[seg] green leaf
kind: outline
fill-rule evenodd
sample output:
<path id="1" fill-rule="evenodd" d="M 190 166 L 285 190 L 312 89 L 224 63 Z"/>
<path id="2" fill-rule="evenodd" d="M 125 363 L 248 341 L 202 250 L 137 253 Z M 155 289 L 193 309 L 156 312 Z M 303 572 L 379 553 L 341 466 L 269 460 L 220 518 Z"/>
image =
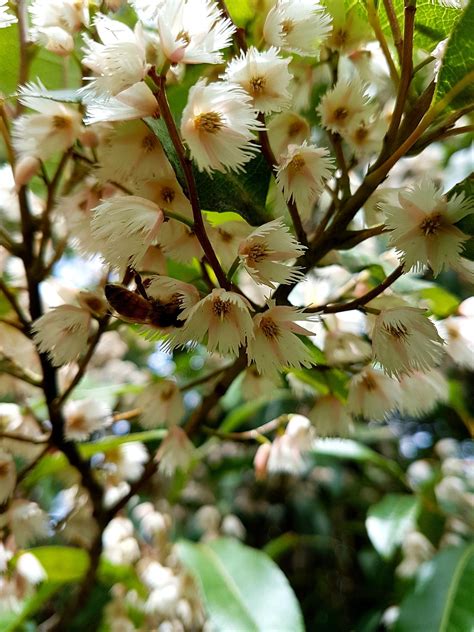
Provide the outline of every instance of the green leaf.
<path id="1" fill-rule="evenodd" d="M 295 596 L 285 576 L 276 564 L 262 552 L 243 545 L 239 541 L 223 538 L 207 543 L 196 544 L 188 541 L 178 542 L 178 553 L 182 561 L 193 574 L 200 584 L 212 627 L 218 632 L 259 632 L 279 631 L 298 632 L 304 630 L 301 612 Z"/>
<path id="2" fill-rule="evenodd" d="M 259 154 L 246 165 L 245 172 L 240 174 L 215 172 L 211 175 L 199 172 L 196 167 L 192 167 L 199 195 L 200 206 L 203 211 L 236 213 L 253 225 L 259 225 L 272 219 L 266 210 L 265 205 L 271 174 L 270 170 L 263 156 Z M 186 182 L 179 160 L 168 133 L 165 124 L 162 119 L 146 118 L 145 123 L 158 137 L 183 189 L 187 190 Z"/>
<path id="3" fill-rule="evenodd" d="M 420 507 L 419 502 L 417 497 L 412 495 L 398 494 L 387 494 L 381 501 L 369 508 L 366 526 L 369 537 L 374 547 L 381 556 L 387 559 L 391 559 L 397 548 L 404 538 L 407 532 L 414 528 Z"/>
<path id="4" fill-rule="evenodd" d="M 95 454 L 112 450 L 126 443 L 130 443 L 139 441 L 144 443 L 148 442 L 161 440 L 166 436 L 168 431 L 165 429 L 155 429 L 119 436 L 110 436 L 95 442 L 86 443 L 78 445 L 78 450 L 83 458 L 89 458 Z"/>
<path id="5" fill-rule="evenodd" d="M 423 48 L 428 51 L 432 51 L 439 42 L 447 38 L 452 31 L 456 23 L 460 19 L 461 11 L 457 8 L 449 7 L 445 7 L 431 0 L 418 0 L 416 5 L 414 42 L 416 46 Z M 404 4 L 403 0 L 395 0 L 393 2 L 398 21 L 401 26 L 403 33 L 404 13 Z M 391 31 L 387 16 L 384 10 L 380 12 L 380 21 L 385 34 L 391 37 Z M 382 6 L 381 2 L 378 6 Z"/>
<path id="6" fill-rule="evenodd" d="M 427 301 L 430 311 L 436 316 L 440 318 L 444 318 L 456 312 L 457 308 L 461 301 L 455 296 L 440 286 L 430 288 L 426 288 L 420 292 L 420 296 Z"/>
<path id="7" fill-rule="evenodd" d="M 273 404 L 278 401 L 289 397 L 288 391 L 282 389 L 278 389 L 273 392 L 250 401 L 245 402 L 238 406 L 233 408 L 225 417 L 219 428 L 220 432 L 230 432 L 244 425 L 246 421 L 256 414 L 259 410 L 269 404 L 270 401 Z"/>
<path id="8" fill-rule="evenodd" d="M 19 63 L 20 57 L 19 46 L 18 25 L 15 24 L 9 27 L 0 29 L 0 93 L 7 95 L 15 92 L 17 85 L 19 70 Z"/>
<path id="9" fill-rule="evenodd" d="M 313 447 L 312 452 L 315 456 L 330 457 L 340 459 L 348 459 L 363 463 L 366 462 L 375 465 L 388 472 L 400 480 L 404 482 L 404 472 L 395 461 L 386 458 L 366 446 L 351 439 L 318 439 Z"/>
<path id="10" fill-rule="evenodd" d="M 27 549 L 27 551 L 35 556 L 41 564 L 46 572 L 48 577 L 48 581 L 62 583 L 78 581 L 84 576 L 88 569 L 90 563 L 88 553 L 84 550 L 78 548 L 56 545 L 44 546 Z"/>
<path id="11" fill-rule="evenodd" d="M 474 2 L 471 0 L 468 4 L 462 16 L 456 25 L 449 40 L 438 79 L 435 99 L 439 101 L 460 81 L 470 72 L 474 71 L 474 44 L 473 40 L 474 26 Z M 474 99 L 474 79 L 450 104 L 450 108 L 458 108 L 472 103 Z"/>
<path id="12" fill-rule="evenodd" d="M 240 27 L 244 27 L 246 23 L 250 21 L 255 15 L 255 8 L 250 0 L 232 0 L 228 5 L 229 12 L 232 19 L 235 24 Z"/>
<path id="13" fill-rule="evenodd" d="M 461 547 L 451 548 L 444 550 L 421 568 L 418 576 L 418 580 L 413 592 L 408 595 L 402 602 L 400 608 L 400 614 L 394 628 L 394 632 L 472 632 L 474 628 L 474 603 L 472 591 L 474 584 L 474 543 Z"/>

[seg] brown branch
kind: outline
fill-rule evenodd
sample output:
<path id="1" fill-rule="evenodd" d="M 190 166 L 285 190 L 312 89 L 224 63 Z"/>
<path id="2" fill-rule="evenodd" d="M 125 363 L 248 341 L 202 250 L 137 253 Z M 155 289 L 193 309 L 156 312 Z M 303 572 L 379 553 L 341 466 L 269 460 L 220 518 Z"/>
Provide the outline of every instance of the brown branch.
<path id="1" fill-rule="evenodd" d="M 0 278 L 0 290 L 4 295 L 16 314 L 25 332 L 28 332 L 31 324 L 18 303 L 15 296 L 7 285 L 4 280 Z"/>
<path id="2" fill-rule="evenodd" d="M 278 163 L 271 147 L 266 127 L 265 115 L 260 112 L 258 119 L 264 127 L 258 133 L 262 154 L 271 170 L 274 177 L 275 175 L 275 170 L 278 166 Z M 290 197 L 286 202 L 288 210 L 292 220 L 296 235 L 301 244 L 307 246 L 308 242 L 295 201 Z"/>
<path id="3" fill-rule="evenodd" d="M 404 272 L 404 265 L 402 264 L 395 269 L 391 274 L 387 276 L 383 282 L 365 294 L 358 298 L 346 303 L 327 304 L 315 307 L 309 307 L 305 309 L 305 313 L 319 313 L 326 314 L 337 313 L 359 309 L 381 294 L 397 280 Z"/>
<path id="4" fill-rule="evenodd" d="M 391 30 L 394 43 L 395 47 L 397 51 L 400 65 L 402 65 L 403 53 L 403 40 L 400 28 L 393 4 L 391 0 L 383 0 L 384 6 L 388 19 Z"/>
<path id="5" fill-rule="evenodd" d="M 391 152 L 395 143 L 401 119 L 406 106 L 407 97 L 413 74 L 413 49 L 414 27 L 416 8 L 416 0 L 405 0 L 405 11 L 403 45 L 403 50 L 401 66 L 401 75 L 394 109 L 388 130 L 384 140 L 384 145 L 378 161 L 383 161 Z"/>
<path id="6" fill-rule="evenodd" d="M 399 79 L 397 70 L 393 60 L 384 34 L 380 23 L 375 5 L 374 0 L 368 0 L 367 7 L 368 20 L 372 28 L 379 43 L 389 69 L 390 75 L 396 87 L 399 83 Z"/>
<path id="7" fill-rule="evenodd" d="M 38 445 L 41 445 L 49 442 L 49 436 L 39 437 L 33 437 L 19 434 L 15 433 L 5 432 L 0 432 L 0 439 L 5 439 Z"/>
<path id="8" fill-rule="evenodd" d="M 26 368 L 20 366 L 11 358 L 0 352 L 0 373 L 3 371 L 16 378 L 35 387 L 42 387 L 42 379 L 33 372 Z"/>
<path id="9" fill-rule="evenodd" d="M 215 274 L 220 286 L 226 289 L 230 289 L 230 285 L 211 244 L 207 235 L 200 206 L 198 193 L 192 167 L 192 162 L 188 157 L 180 135 L 170 109 L 166 93 L 166 78 L 160 74 L 158 76 L 153 66 L 149 71 L 149 75 L 158 88 L 155 94 L 162 118 L 166 125 L 171 140 L 176 152 L 186 180 L 189 198 L 193 212 L 194 228 L 194 232 L 199 241 L 207 259 Z"/>
<path id="10" fill-rule="evenodd" d="M 100 319 L 98 327 L 89 344 L 87 351 L 79 362 L 78 370 L 69 384 L 60 396 L 56 400 L 55 404 L 58 408 L 65 402 L 79 383 L 84 375 L 88 365 L 91 359 L 103 333 L 104 333 L 110 320 L 110 316 L 108 315 Z"/>

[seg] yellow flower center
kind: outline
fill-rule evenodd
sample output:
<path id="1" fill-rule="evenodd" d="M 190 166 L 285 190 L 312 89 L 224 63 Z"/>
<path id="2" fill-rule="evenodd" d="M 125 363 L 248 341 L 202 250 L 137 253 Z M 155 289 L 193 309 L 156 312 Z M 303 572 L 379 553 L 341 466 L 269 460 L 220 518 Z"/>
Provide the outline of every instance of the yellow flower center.
<path id="1" fill-rule="evenodd" d="M 334 112 L 334 119 L 340 121 L 346 119 L 349 113 L 348 109 L 343 106 L 339 106 Z"/>
<path id="2" fill-rule="evenodd" d="M 365 125 L 361 125 L 356 131 L 355 136 L 355 140 L 360 143 L 363 143 L 366 139 L 368 135 L 369 131 Z"/>
<path id="3" fill-rule="evenodd" d="M 286 36 L 290 34 L 294 29 L 294 24 L 293 20 L 289 19 L 285 19 L 281 24 L 281 30 L 282 34 Z"/>
<path id="4" fill-rule="evenodd" d="M 10 468 L 9 463 L 7 462 L 0 462 L 0 479 L 5 477 L 8 475 Z"/>
<path id="5" fill-rule="evenodd" d="M 161 401 L 165 402 L 170 400 L 172 397 L 174 393 L 174 388 L 171 386 L 168 387 L 161 392 L 160 397 Z"/>
<path id="6" fill-rule="evenodd" d="M 280 333 L 280 329 L 277 323 L 269 316 L 263 316 L 260 321 L 260 328 L 265 337 L 271 340 L 277 339 Z"/>
<path id="7" fill-rule="evenodd" d="M 263 92 L 265 89 L 266 82 L 266 78 L 263 76 L 257 76 L 250 79 L 249 84 L 250 84 L 251 92 L 255 94 L 259 94 Z"/>
<path id="8" fill-rule="evenodd" d="M 164 186 L 161 190 L 161 197 L 163 201 L 169 204 L 171 204 L 173 201 L 175 197 L 175 191 L 170 187 Z"/>
<path id="9" fill-rule="evenodd" d="M 333 36 L 333 40 L 335 47 L 339 48 L 343 47 L 346 43 L 348 39 L 348 34 L 347 30 L 341 28 L 334 32 Z"/>
<path id="10" fill-rule="evenodd" d="M 267 249 L 264 243 L 255 243 L 249 247 L 247 253 L 248 263 L 257 263 L 265 259 L 267 255 Z"/>
<path id="11" fill-rule="evenodd" d="M 222 319 L 226 315 L 231 312 L 231 304 L 229 300 L 223 300 L 219 298 L 215 298 L 213 302 L 212 309 L 214 315 Z"/>
<path id="12" fill-rule="evenodd" d="M 153 151 L 156 147 L 158 145 L 158 141 L 157 137 L 153 134 L 148 134 L 142 138 L 142 148 L 143 148 L 145 152 L 149 153 Z"/>
<path id="13" fill-rule="evenodd" d="M 439 213 L 433 213 L 425 218 L 420 224 L 420 228 L 422 232 L 425 236 L 433 235 L 437 233 L 442 224 L 442 215 Z"/>
<path id="14" fill-rule="evenodd" d="M 188 32 L 184 31 L 179 32 L 176 39 L 178 40 L 182 40 L 184 41 L 186 46 L 190 44 L 191 39 L 188 33 Z"/>
<path id="15" fill-rule="evenodd" d="M 394 338 L 399 339 L 406 340 L 409 335 L 408 330 L 403 324 L 399 323 L 396 325 L 388 324 L 384 324 L 383 328 L 387 334 Z"/>
<path id="16" fill-rule="evenodd" d="M 213 134 L 217 133 L 223 126 L 222 117 L 220 113 L 216 112 L 209 112 L 198 115 L 194 119 L 194 125 L 196 130 L 200 131 L 201 130 Z"/>
<path id="17" fill-rule="evenodd" d="M 288 135 L 291 139 L 292 138 L 302 131 L 304 127 L 303 123 L 300 121 L 295 121 L 290 124 L 290 125 L 288 129 Z"/>
<path id="18" fill-rule="evenodd" d="M 297 172 L 301 170 L 305 165 L 306 164 L 304 158 L 300 154 L 296 154 L 292 159 L 289 164 L 290 169 L 294 172 Z"/>
<path id="19" fill-rule="evenodd" d="M 363 385 L 368 392 L 370 392 L 376 390 L 377 386 L 376 382 L 373 376 L 371 375 L 365 375 L 362 381 Z"/>
<path id="20" fill-rule="evenodd" d="M 69 118 L 64 116 L 59 115 L 55 115 L 52 119 L 52 124 L 54 129 L 57 130 L 63 130 L 68 128 L 71 126 L 71 122 Z"/>

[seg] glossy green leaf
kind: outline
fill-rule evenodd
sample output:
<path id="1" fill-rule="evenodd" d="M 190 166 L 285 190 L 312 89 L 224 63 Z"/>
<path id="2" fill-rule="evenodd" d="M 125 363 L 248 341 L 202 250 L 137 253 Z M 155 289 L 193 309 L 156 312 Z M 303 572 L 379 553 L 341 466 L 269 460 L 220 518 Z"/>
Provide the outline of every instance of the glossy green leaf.
<path id="1" fill-rule="evenodd" d="M 440 286 L 430 288 L 426 288 L 420 292 L 420 296 L 425 299 L 431 312 L 436 316 L 440 318 L 444 318 L 456 312 L 457 308 L 461 301 L 455 296 Z"/>
<path id="2" fill-rule="evenodd" d="M 394 628 L 394 632 L 472 632 L 474 628 L 474 601 L 473 597 L 474 575 L 474 544 L 444 550 L 421 568 L 415 588 L 402 602 L 400 608 L 400 614 Z"/>
<path id="3" fill-rule="evenodd" d="M 404 475 L 403 471 L 396 462 L 386 458 L 366 446 L 351 439 L 320 439 L 315 442 L 312 452 L 315 456 L 329 457 L 339 459 L 343 459 L 352 460 L 363 463 L 371 463 L 390 473 L 404 482 Z"/>
<path id="4" fill-rule="evenodd" d="M 436 100 L 440 100 L 459 82 L 469 73 L 474 72 L 474 43 L 473 39 L 474 27 L 474 2 L 470 0 L 461 18 L 457 23 L 449 40 L 438 79 L 437 85 Z M 472 104 L 474 100 L 474 78 L 457 97 L 450 103 L 450 107 L 458 108 L 468 104 Z"/>
<path id="5" fill-rule="evenodd" d="M 387 494 L 381 501 L 373 505 L 369 508 L 366 526 L 369 537 L 374 547 L 381 556 L 387 559 L 391 558 L 400 544 L 403 540 L 407 532 L 413 529 L 415 525 L 417 516 L 420 508 L 418 498 L 412 495 L 398 494 Z"/>
<path id="6" fill-rule="evenodd" d="M 20 61 L 18 27 L 16 23 L 15 25 L 0 29 L 0 93 L 7 95 L 16 91 L 19 71 L 19 62 Z"/>
<path id="7" fill-rule="evenodd" d="M 143 443 L 161 440 L 165 437 L 168 431 L 162 428 L 160 429 L 155 429 L 119 436 L 110 436 L 95 442 L 86 443 L 78 445 L 79 452 L 83 458 L 89 458 L 93 455 L 102 452 L 113 450 L 121 445 L 138 441 Z"/>
<path id="8" fill-rule="evenodd" d="M 265 205 L 271 174 L 268 165 L 262 156 L 258 155 L 246 165 L 245 172 L 240 174 L 215 172 L 211 175 L 200 172 L 195 167 L 193 171 L 199 193 L 199 200 L 202 210 L 214 212 L 230 212 L 237 213 L 253 225 L 259 225 L 271 219 L 266 210 Z M 161 119 L 146 118 L 145 122 L 159 139 L 182 187 L 185 191 L 187 188 L 182 169 L 164 123 Z"/>
<path id="9" fill-rule="evenodd" d="M 418 0 L 416 4 L 415 25 L 415 35 L 414 40 L 416 45 L 428 51 L 432 51 L 439 42 L 449 36 L 462 13 L 458 8 L 442 6 L 441 3 L 434 2 L 431 0 Z M 393 4 L 396 12 L 397 18 L 403 33 L 404 13 L 404 4 L 403 0 L 394 0 Z M 391 37 L 391 30 L 385 10 L 381 8 L 380 13 L 380 20 L 382 27 L 387 36 Z M 383 3 L 379 3 L 380 8 L 383 7 Z"/>
<path id="10" fill-rule="evenodd" d="M 239 541 L 223 538 L 207 543 L 196 544 L 188 541 L 178 542 L 178 553 L 181 560 L 199 582 L 212 627 L 217 632 L 260 632 L 279 631 L 298 632 L 304 630 L 302 617 L 298 602 L 284 574 L 274 562 L 262 552 L 243 545 Z"/>
<path id="11" fill-rule="evenodd" d="M 66 546 L 53 545 L 51 546 L 41 546 L 28 549 L 27 551 L 36 557 L 43 567 L 50 582 L 59 582 L 64 583 L 78 581 L 84 576 L 88 569 L 89 565 L 89 555 L 85 550 Z"/>

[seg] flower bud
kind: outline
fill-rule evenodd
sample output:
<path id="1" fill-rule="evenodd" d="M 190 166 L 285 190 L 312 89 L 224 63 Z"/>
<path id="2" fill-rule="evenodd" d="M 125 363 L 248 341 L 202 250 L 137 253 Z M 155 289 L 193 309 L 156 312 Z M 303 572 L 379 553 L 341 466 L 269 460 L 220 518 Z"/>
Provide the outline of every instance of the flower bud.
<path id="1" fill-rule="evenodd" d="M 29 183 L 29 182 L 33 177 L 39 171 L 40 165 L 39 159 L 33 156 L 26 156 L 17 162 L 14 168 L 14 177 L 17 190 Z"/>

